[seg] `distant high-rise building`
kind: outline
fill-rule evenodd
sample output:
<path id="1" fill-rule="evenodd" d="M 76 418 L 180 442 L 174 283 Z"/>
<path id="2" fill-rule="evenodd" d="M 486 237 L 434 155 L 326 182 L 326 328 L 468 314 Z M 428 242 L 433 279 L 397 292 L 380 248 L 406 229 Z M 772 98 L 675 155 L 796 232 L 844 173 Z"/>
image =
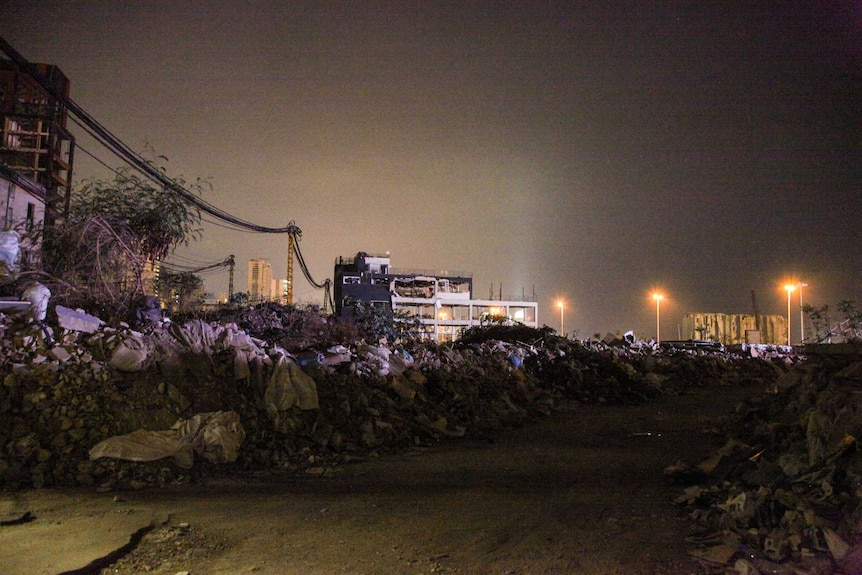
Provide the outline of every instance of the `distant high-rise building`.
<path id="1" fill-rule="evenodd" d="M 272 300 L 272 265 L 265 259 L 249 259 L 248 276 L 248 284 L 249 302 L 254 303 Z"/>

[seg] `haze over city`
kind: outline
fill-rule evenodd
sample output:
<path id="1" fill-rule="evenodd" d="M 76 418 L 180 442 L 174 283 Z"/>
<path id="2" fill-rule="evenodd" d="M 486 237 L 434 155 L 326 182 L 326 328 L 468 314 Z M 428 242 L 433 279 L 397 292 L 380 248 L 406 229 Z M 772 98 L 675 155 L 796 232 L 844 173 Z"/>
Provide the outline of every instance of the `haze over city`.
<path id="1" fill-rule="evenodd" d="M 73 100 L 132 148 L 166 156 L 168 174 L 211 182 L 204 199 L 230 214 L 263 226 L 282 227 L 293 221 L 302 229 L 302 251 L 315 279 L 331 277 L 335 257 L 391 251 L 393 267 L 471 272 L 476 297 L 537 297 L 541 322 L 559 329 L 558 299 L 565 302 L 565 330 L 581 337 L 618 330 L 655 335 L 654 291 L 662 292 L 662 334 L 672 338 L 684 312 L 752 313 L 751 292 L 756 291 L 761 313 L 786 314 L 786 281 L 805 282 L 805 301 L 815 306 L 862 298 L 860 116 L 862 3 L 846 1 L 744 6 L 731 2 L 684 2 L 652 6 L 642 3 L 497 2 L 479 3 L 427 2 L 37 2 L 10 0 L 0 6 L 1 35 L 28 60 L 58 65 L 70 80 Z M 246 261 L 262 257 L 272 262 L 275 277 L 285 277 L 287 236 L 237 232 L 207 220 L 201 240 L 177 251 L 176 262 L 205 264 L 236 255 L 236 289 L 245 290 Z M 115 168 L 120 162 L 72 124 L 80 149 L 75 158 L 74 181 L 107 176 L 107 170 L 88 154 Z M 295 300 L 320 304 L 323 294 L 296 275 Z M 205 275 L 206 289 L 216 295 L 227 290 L 227 272 Z"/>

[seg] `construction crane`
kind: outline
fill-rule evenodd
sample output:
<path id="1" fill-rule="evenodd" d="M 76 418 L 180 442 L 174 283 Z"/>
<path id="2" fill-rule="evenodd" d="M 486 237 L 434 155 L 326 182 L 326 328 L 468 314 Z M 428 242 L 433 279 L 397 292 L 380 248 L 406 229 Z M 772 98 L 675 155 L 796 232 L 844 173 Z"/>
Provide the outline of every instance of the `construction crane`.
<path id="1" fill-rule="evenodd" d="M 759 313 L 755 293 L 754 289 L 751 292 L 751 298 L 753 309 L 754 316 L 755 320 L 755 329 L 760 331 L 760 317 Z"/>
<path id="2" fill-rule="evenodd" d="M 287 266 L 285 302 L 288 306 L 293 304 L 293 268 L 294 256 L 296 248 L 296 242 L 301 238 L 302 230 L 296 226 L 293 220 L 288 225 L 288 243 Z"/>
<path id="3" fill-rule="evenodd" d="M 311 275 L 299 245 L 302 235 L 301 229 L 296 225 L 294 221 L 290 221 L 286 228 L 288 235 L 287 276 L 286 303 L 292 306 L 293 300 L 293 263 L 295 258 L 299 265 L 301 271 L 310 285 L 315 288 L 324 290 L 324 299 L 323 310 L 325 314 L 329 310 L 334 309 L 334 304 L 331 293 L 331 280 L 327 279 L 322 283 L 315 281 Z"/>

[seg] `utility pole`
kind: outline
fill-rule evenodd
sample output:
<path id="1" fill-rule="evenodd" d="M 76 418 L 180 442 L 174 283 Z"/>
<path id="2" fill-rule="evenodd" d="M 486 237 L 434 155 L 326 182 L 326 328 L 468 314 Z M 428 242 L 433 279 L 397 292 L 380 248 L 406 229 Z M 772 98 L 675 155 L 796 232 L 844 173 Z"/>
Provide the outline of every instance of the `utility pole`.
<path id="1" fill-rule="evenodd" d="M 292 232 L 288 232 L 288 249 L 286 285 L 286 305 L 292 305 L 293 299 L 293 259 L 295 246 L 294 245 L 295 240 Z"/>
<path id="2" fill-rule="evenodd" d="M 296 243 L 301 237 L 302 231 L 296 226 L 294 221 L 290 221 L 288 225 L 288 243 L 286 289 L 285 297 L 287 305 L 292 305 L 293 301 L 293 264 L 296 247 Z"/>
<path id="3" fill-rule="evenodd" d="M 799 289 L 800 320 L 800 344 L 803 344 L 805 338 L 804 325 L 803 295 L 802 287 L 808 287 L 808 283 L 800 282 L 796 284 Z"/>
<path id="4" fill-rule="evenodd" d="M 227 303 L 231 303 L 233 298 L 234 288 L 234 272 L 235 262 L 234 255 L 232 254 L 228 257 L 229 271 L 228 299 Z"/>

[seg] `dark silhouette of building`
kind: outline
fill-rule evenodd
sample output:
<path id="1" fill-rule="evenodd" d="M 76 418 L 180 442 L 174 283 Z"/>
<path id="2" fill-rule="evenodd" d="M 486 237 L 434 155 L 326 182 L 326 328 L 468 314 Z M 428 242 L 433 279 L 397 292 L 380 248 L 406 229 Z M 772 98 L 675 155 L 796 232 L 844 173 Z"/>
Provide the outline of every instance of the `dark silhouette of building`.
<path id="1" fill-rule="evenodd" d="M 75 140 L 67 128 L 67 112 L 64 103 L 55 98 L 28 73 L 20 69 L 9 60 L 0 60 L 0 164 L 5 164 L 8 168 L 42 186 L 46 191 L 45 222 L 49 226 L 59 217 L 67 212 L 71 191 L 71 182 Z M 51 86 L 55 93 L 65 98 L 69 97 L 70 81 L 57 66 L 46 64 L 33 64 L 36 73 Z"/>

